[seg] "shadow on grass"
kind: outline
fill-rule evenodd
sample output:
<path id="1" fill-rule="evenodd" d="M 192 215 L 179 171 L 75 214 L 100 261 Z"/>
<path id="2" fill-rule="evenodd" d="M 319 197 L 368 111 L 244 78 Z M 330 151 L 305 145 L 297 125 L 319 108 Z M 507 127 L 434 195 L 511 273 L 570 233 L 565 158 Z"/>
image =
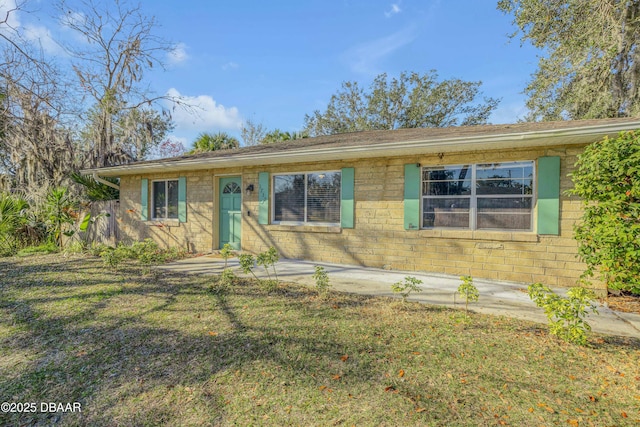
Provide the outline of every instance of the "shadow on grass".
<path id="1" fill-rule="evenodd" d="M 161 403 L 168 391 L 181 387 L 191 389 L 196 384 L 201 392 L 196 398 L 207 414 L 216 414 L 218 420 L 222 420 L 224 395 L 209 379 L 221 371 L 242 371 L 243 367 L 257 363 L 278 367 L 286 376 L 314 386 L 317 381 L 313 376 L 320 359 L 337 359 L 348 343 L 341 342 L 330 334 L 320 335 L 290 319 L 262 324 L 250 314 L 250 310 L 239 308 L 229 301 L 241 298 L 248 304 L 258 304 L 269 312 L 269 303 L 294 312 L 309 310 L 305 303 L 277 303 L 252 286 L 238 287 L 233 298 L 217 298 L 206 291 L 206 284 L 211 278 L 194 277 L 185 284 L 184 275 L 168 274 L 147 278 L 141 276 L 140 268 L 128 267 L 115 273 L 103 269 L 99 260 L 58 260 L 42 257 L 32 264 L 3 262 L 3 266 L 14 271 L 5 287 L 11 291 L 0 295 L 0 324 L 9 331 L 2 340 L 3 356 L 10 353 L 26 355 L 12 366 L 0 365 L 0 387 L 4 398 L 12 401 L 83 402 L 83 414 L 9 414 L 9 423 L 54 423 L 62 420 L 66 423 L 82 425 L 87 418 L 94 425 L 158 423 L 180 423 L 180 411 L 168 411 L 162 404 L 134 408 L 122 402 L 144 401 L 155 395 Z M 287 288 L 275 295 L 294 299 L 308 296 L 308 290 Z M 46 295 L 56 289 L 69 291 L 68 295 Z M 217 320 L 218 325 L 207 325 L 206 317 Z M 361 373 L 364 381 L 372 376 L 372 372 Z M 131 280 L 123 281 L 123 275 L 131 275 Z M 190 300 L 194 301 L 194 307 L 187 306 Z"/>

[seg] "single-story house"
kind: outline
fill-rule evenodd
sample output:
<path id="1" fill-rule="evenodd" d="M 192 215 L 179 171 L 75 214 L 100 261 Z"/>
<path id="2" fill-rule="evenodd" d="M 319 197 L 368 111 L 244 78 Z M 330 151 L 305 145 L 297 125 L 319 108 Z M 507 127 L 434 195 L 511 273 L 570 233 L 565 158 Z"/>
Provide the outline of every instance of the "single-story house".
<path id="1" fill-rule="evenodd" d="M 194 252 L 209 252 L 229 243 L 236 249 L 256 253 L 274 246 L 283 257 L 411 271 L 425 271 L 530 283 L 538 281 L 549 285 L 574 286 L 586 266 L 577 258 L 577 244 L 573 237 L 573 225 L 581 216 L 581 201 L 565 192 L 572 187 L 570 175 L 578 156 L 587 144 L 621 132 L 640 128 L 640 119 L 611 119 L 357 132 L 128 164 L 82 171 L 97 177 L 120 177 L 120 206 L 117 218 L 122 240 L 152 239 L 167 246 L 178 246 Z"/>

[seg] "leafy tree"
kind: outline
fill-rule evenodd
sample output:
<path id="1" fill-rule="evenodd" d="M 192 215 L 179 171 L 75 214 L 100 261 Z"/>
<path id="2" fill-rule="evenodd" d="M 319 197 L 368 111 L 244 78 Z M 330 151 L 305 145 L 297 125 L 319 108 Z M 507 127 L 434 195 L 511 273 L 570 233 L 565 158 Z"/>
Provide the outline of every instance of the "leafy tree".
<path id="1" fill-rule="evenodd" d="M 71 179 L 84 187 L 84 192 L 90 201 L 116 200 L 119 199 L 119 190 L 115 188 L 96 181 L 92 177 L 80 175 L 79 173 L 71 173 Z M 114 184 L 118 184 L 119 179 L 107 177 L 104 179 Z"/>
<path id="2" fill-rule="evenodd" d="M 8 23 L 13 14 L 24 10 L 22 1 L 0 18 L 0 48 L 3 54 L 0 60 L 0 84 L 2 88 L 0 126 L 0 183 L 7 189 L 21 188 L 30 194 L 67 184 L 69 174 L 82 168 L 118 164 L 143 159 L 161 142 L 172 128 L 171 116 L 153 109 L 154 101 L 165 97 L 148 94 L 143 81 L 145 71 L 161 63 L 160 58 L 173 47 L 152 34 L 156 22 L 126 0 L 117 0 L 108 4 L 92 0 L 63 0 L 58 3 L 60 23 L 78 37 L 66 37 L 73 41 L 63 46 L 68 54 L 52 60 L 42 48 L 30 42 L 24 33 L 26 26 L 11 27 Z"/>
<path id="3" fill-rule="evenodd" d="M 343 82 L 341 90 L 332 96 L 324 113 L 317 110 L 311 115 L 305 115 L 305 131 L 314 136 L 368 130 L 431 127 L 441 127 L 484 124 L 493 110 L 497 107 L 499 100 L 485 97 L 481 103 L 477 102 L 481 82 L 469 82 L 458 79 L 452 79 L 439 81 L 435 70 L 424 74 L 403 72 L 399 77 L 389 80 L 386 73 L 377 75 L 367 92 L 356 82 Z"/>
<path id="4" fill-rule="evenodd" d="M 262 144 L 268 144 L 281 142 L 285 141 L 301 139 L 308 138 L 308 133 L 304 132 L 294 132 L 282 131 L 279 129 L 274 129 L 273 131 L 266 133 L 264 137 L 260 142 Z"/>
<path id="5" fill-rule="evenodd" d="M 139 6 L 128 5 L 126 0 L 117 0 L 107 3 L 90 0 L 81 0 L 79 5 L 71 0 L 61 0 L 59 9 L 63 17 L 60 23 L 87 42 L 65 48 L 72 58 L 74 75 L 84 95 L 93 102 L 93 107 L 84 118 L 91 124 L 85 132 L 85 139 L 91 144 L 88 162 L 92 168 L 126 163 L 143 158 L 150 147 L 159 144 L 166 133 L 171 130 L 170 117 L 148 109 L 154 102 L 165 97 L 149 95 L 142 84 L 144 73 L 155 65 L 163 65 L 160 56 L 170 51 L 174 47 L 153 34 L 155 21 L 143 12 Z"/>
<path id="6" fill-rule="evenodd" d="M 514 23 L 519 29 L 512 37 L 521 32 L 523 41 L 528 41 L 545 52 L 539 61 L 538 68 L 524 91 L 529 97 L 527 104 L 530 111 L 529 120 L 583 119 L 634 116 L 640 113 L 640 1 L 610 1 L 578 0 L 551 1 L 537 0 L 499 0 L 498 9 L 514 16 Z"/>
<path id="7" fill-rule="evenodd" d="M 51 236 L 57 245 L 62 249 L 62 236 L 65 232 L 64 228 L 74 223 L 77 215 L 76 211 L 78 204 L 73 195 L 65 187 L 51 188 L 45 198 L 44 207 Z"/>
<path id="8" fill-rule="evenodd" d="M 581 221 L 575 228 L 575 237 L 579 245 L 579 255 L 588 267 L 583 276 L 585 279 L 596 274 L 607 283 L 610 289 L 626 290 L 640 296 L 640 131 L 622 133 L 615 139 L 606 138 L 587 147 L 576 163 L 576 169 L 572 175 L 574 186 L 570 193 L 578 196 L 582 199 L 584 213 Z"/>
<path id="9" fill-rule="evenodd" d="M 260 144 L 264 138 L 266 134 L 266 128 L 262 123 L 258 123 L 248 118 L 243 124 L 241 130 L 241 136 L 244 146 L 252 146 Z"/>
<path id="10" fill-rule="evenodd" d="M 29 207 L 28 202 L 20 196 L 4 193 L 0 193 L 0 256 L 10 255 L 15 253 L 19 248 L 21 244 L 19 237 L 20 229 L 27 223 L 26 211 Z"/>
<path id="11" fill-rule="evenodd" d="M 190 154 L 210 151 L 214 151 L 228 149 L 235 149 L 239 147 L 239 141 L 234 137 L 224 132 L 219 132 L 214 134 L 205 132 L 200 134 L 194 142 L 192 149 L 189 153 Z"/>

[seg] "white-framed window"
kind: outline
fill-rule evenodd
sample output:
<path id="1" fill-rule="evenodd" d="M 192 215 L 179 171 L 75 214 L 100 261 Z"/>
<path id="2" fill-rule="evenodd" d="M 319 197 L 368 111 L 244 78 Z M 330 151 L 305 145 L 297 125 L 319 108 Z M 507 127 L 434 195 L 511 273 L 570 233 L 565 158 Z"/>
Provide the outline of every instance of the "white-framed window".
<path id="1" fill-rule="evenodd" d="M 422 167 L 422 228 L 459 228 L 477 230 L 485 229 L 504 230 L 519 230 L 528 231 L 532 230 L 532 223 L 534 200 L 534 161 L 513 162 Z"/>
<path id="2" fill-rule="evenodd" d="M 272 178 L 272 194 L 273 206 L 272 216 L 274 224 L 287 224 L 302 225 L 306 224 L 321 225 L 335 225 L 340 223 L 341 183 L 341 171 L 323 171 L 321 172 L 274 174 Z"/>
<path id="3" fill-rule="evenodd" d="M 179 191 L 178 179 L 173 180 L 158 180 L 152 182 L 152 219 L 179 219 L 178 211 Z"/>

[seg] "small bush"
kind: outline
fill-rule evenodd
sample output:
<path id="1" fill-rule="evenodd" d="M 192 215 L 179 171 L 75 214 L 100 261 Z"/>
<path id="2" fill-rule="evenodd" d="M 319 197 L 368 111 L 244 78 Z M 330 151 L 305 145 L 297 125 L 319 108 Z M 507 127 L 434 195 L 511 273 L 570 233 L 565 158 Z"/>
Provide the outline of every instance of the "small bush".
<path id="1" fill-rule="evenodd" d="M 17 252 L 16 256 L 27 256 L 37 254 L 44 254 L 55 253 L 60 250 L 54 242 L 48 242 L 35 246 L 30 246 L 22 249 Z"/>
<path id="2" fill-rule="evenodd" d="M 610 289 L 623 290 L 640 296 L 640 213 L 640 131 L 620 133 L 617 138 L 605 138 L 588 146 L 578 158 L 572 177 L 575 186 L 569 193 L 580 197 L 583 205 L 583 219 L 574 227 L 575 237 L 578 243 L 578 254 L 587 266 L 582 278 L 587 284 L 590 277 L 596 276 L 604 281 Z"/>
<path id="3" fill-rule="evenodd" d="M 146 239 L 140 242 L 135 242 L 129 246 L 120 243 L 115 249 L 107 247 L 104 248 L 99 246 L 92 250 L 92 253 L 96 253 L 103 258 L 105 265 L 116 269 L 122 261 L 128 259 L 137 261 L 148 269 L 151 265 L 156 265 L 172 261 L 184 257 L 185 253 L 177 248 L 160 249 L 157 243 L 150 239 Z"/>
<path id="4" fill-rule="evenodd" d="M 237 278 L 231 269 L 225 268 L 222 273 L 214 282 L 209 288 L 210 292 L 218 296 L 226 296 L 230 292 L 237 282 Z"/>
<path id="5" fill-rule="evenodd" d="M 458 287 L 457 292 L 465 298 L 465 312 L 468 313 L 468 302 L 477 302 L 479 298 L 479 292 L 477 288 L 473 283 L 473 278 L 470 276 L 461 276 L 462 284 Z"/>
<path id="6" fill-rule="evenodd" d="M 256 263 L 261 266 L 263 266 L 270 280 L 271 280 L 271 275 L 269 271 L 269 267 L 271 267 L 273 271 L 275 280 L 277 283 L 278 279 L 276 268 L 275 265 L 279 260 L 279 255 L 274 247 L 270 247 L 267 251 L 260 253 L 256 258 Z"/>
<path id="7" fill-rule="evenodd" d="M 272 292 L 276 290 L 279 282 L 275 265 L 279 259 L 279 256 L 275 248 L 271 247 L 266 251 L 261 253 L 256 257 L 250 254 L 242 254 L 238 257 L 240 266 L 242 270 L 245 274 L 251 274 L 259 283 L 262 289 L 268 292 Z M 254 268 L 256 264 L 263 266 L 269 279 L 259 279 L 255 273 Z M 271 266 L 275 278 L 272 279 L 269 269 Z"/>
<path id="8" fill-rule="evenodd" d="M 316 288 L 319 297 L 323 299 L 327 299 L 331 288 L 328 275 L 323 266 L 315 266 L 315 271 L 312 276 L 316 283 Z"/>
<path id="9" fill-rule="evenodd" d="M 403 303 L 407 301 L 406 300 L 411 292 L 421 292 L 421 289 L 418 285 L 422 284 L 422 281 L 414 277 L 410 276 L 406 276 L 403 281 L 397 282 L 393 284 L 391 288 L 393 292 L 401 294 Z"/>
<path id="10" fill-rule="evenodd" d="M 598 313 L 594 302 L 595 294 L 590 290 L 580 287 L 576 287 L 569 289 L 567 293 L 568 297 L 562 297 L 556 294 L 548 287 L 539 283 L 529 285 L 528 290 L 529 296 L 535 303 L 539 307 L 544 308 L 545 313 L 549 321 L 550 329 L 550 333 L 566 341 L 582 345 L 587 344 L 587 332 L 591 330 L 590 326 L 584 319 L 588 313 L 587 309 L 596 314 Z"/>
<path id="11" fill-rule="evenodd" d="M 245 274 L 251 274 L 256 280 L 260 280 L 256 275 L 253 269 L 255 265 L 255 259 L 253 255 L 245 253 L 239 256 L 239 263 L 242 270 Z"/>
<path id="12" fill-rule="evenodd" d="M 225 271 L 227 269 L 228 259 L 232 257 L 234 253 L 233 249 L 229 243 L 225 243 L 220 251 L 220 254 L 222 258 L 223 258 L 225 262 L 224 267 Z"/>
<path id="13" fill-rule="evenodd" d="M 278 288 L 279 283 L 277 280 L 271 279 L 267 279 L 265 280 L 260 280 L 259 284 L 261 289 L 265 292 L 270 293 L 275 292 Z"/>
<path id="14" fill-rule="evenodd" d="M 112 269 L 117 270 L 122 262 L 127 258 L 127 253 L 120 248 L 108 248 L 100 253 L 100 257 L 102 258 L 104 265 Z"/>
<path id="15" fill-rule="evenodd" d="M 93 255 L 94 256 L 101 256 L 101 254 L 105 251 L 113 248 L 101 243 L 92 243 L 90 247 L 88 249 L 89 254 Z"/>

